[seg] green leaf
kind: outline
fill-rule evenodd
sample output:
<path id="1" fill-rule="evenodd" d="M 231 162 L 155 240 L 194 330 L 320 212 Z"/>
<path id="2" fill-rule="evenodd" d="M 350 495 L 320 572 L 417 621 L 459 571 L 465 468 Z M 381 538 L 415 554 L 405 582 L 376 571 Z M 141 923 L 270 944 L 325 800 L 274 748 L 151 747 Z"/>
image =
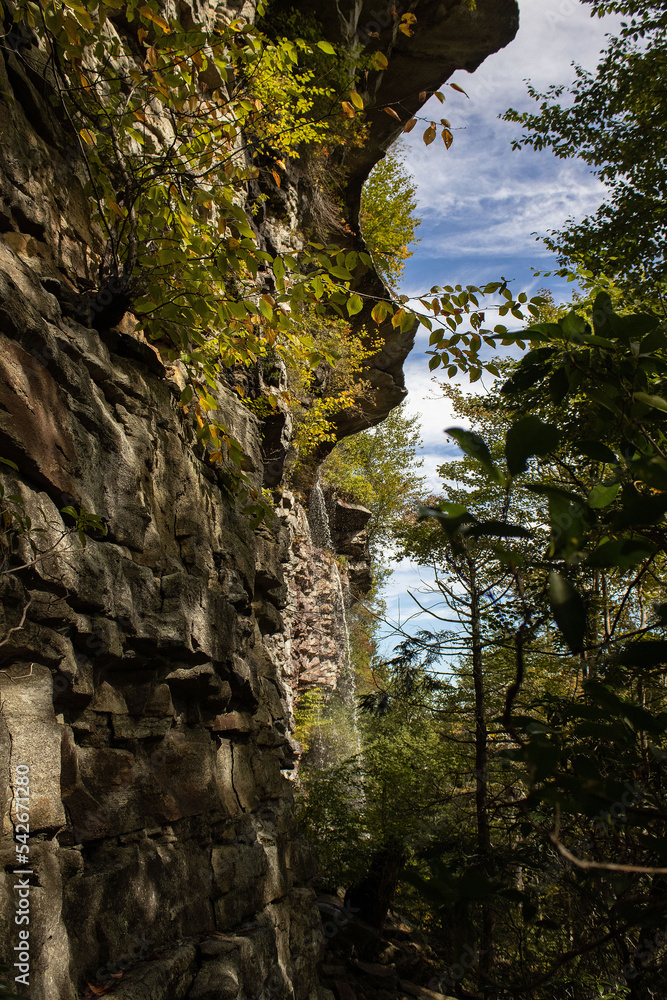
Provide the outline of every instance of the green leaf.
<path id="1" fill-rule="evenodd" d="M 585 500 L 576 493 L 564 490 L 558 487 L 543 483 L 527 483 L 525 487 L 528 491 L 545 496 L 550 500 L 559 498 L 575 507 L 580 507 L 585 504 Z"/>
<path id="2" fill-rule="evenodd" d="M 640 564 L 651 555 L 657 551 L 657 547 L 647 539 L 615 539 L 603 543 L 596 548 L 587 559 L 587 564 L 596 567 L 614 567 L 621 570 L 631 568 Z"/>
<path id="3" fill-rule="evenodd" d="M 613 308 L 610 296 L 605 292 L 600 292 L 597 296 L 594 303 L 592 316 L 593 322 L 593 327 L 596 335 L 607 336 L 612 334 L 609 318 L 613 313 Z"/>
<path id="4" fill-rule="evenodd" d="M 363 300 L 358 294 L 354 294 L 347 300 L 347 307 L 348 315 L 351 316 L 355 315 L 363 309 Z"/>
<path id="5" fill-rule="evenodd" d="M 487 536 L 502 537 L 520 537 L 525 538 L 530 537 L 530 532 L 521 526 L 512 524 L 499 520 L 491 519 L 477 524 L 467 533 L 472 537 L 483 537 Z"/>
<path id="6" fill-rule="evenodd" d="M 501 482 L 501 475 L 493 461 L 488 447 L 482 438 L 474 432 L 459 428 L 452 427 L 446 429 L 445 433 L 454 438 L 464 453 L 481 464 L 494 481 Z"/>
<path id="7" fill-rule="evenodd" d="M 526 470 L 529 458 L 535 456 L 542 456 L 554 450 L 558 446 L 561 436 L 560 432 L 555 425 L 543 423 L 538 417 L 530 415 L 521 419 L 512 425 L 507 434 L 505 450 L 508 469 L 512 478 Z"/>
<path id="8" fill-rule="evenodd" d="M 419 512 L 419 519 L 422 520 L 432 517 L 438 518 L 442 515 L 452 518 L 456 518 L 468 514 L 467 508 L 463 505 L 452 502 L 443 502 L 438 508 L 428 507 L 420 507 Z"/>
<path id="9" fill-rule="evenodd" d="M 639 525 L 651 525 L 661 522 L 664 518 L 667 511 L 667 492 L 653 495 L 645 495 L 638 492 L 633 484 L 627 484 L 622 490 L 622 506 L 620 512 L 613 516 L 612 522 L 615 526 L 633 528 Z"/>
<path id="10" fill-rule="evenodd" d="M 441 509 L 437 508 L 423 507 L 419 509 L 418 521 L 422 521 L 432 518 L 438 522 L 450 541 L 455 552 L 461 551 L 463 544 L 460 532 L 464 525 L 474 524 L 476 519 L 462 505 L 452 504 L 443 504 Z"/>
<path id="11" fill-rule="evenodd" d="M 327 54 L 331 55 L 335 55 L 335 50 L 333 46 L 329 42 L 325 41 L 317 41 L 317 47 Z"/>
<path id="12" fill-rule="evenodd" d="M 351 280 L 353 276 L 350 271 L 345 268 L 341 266 L 336 265 L 328 266 L 328 270 L 330 274 L 342 280 Z"/>
<path id="13" fill-rule="evenodd" d="M 660 323 L 659 318 L 648 314 L 637 314 L 628 316 L 619 316 L 613 315 L 611 318 L 611 325 L 613 330 L 617 337 L 631 341 L 640 341 Z"/>
<path id="14" fill-rule="evenodd" d="M 612 503 L 616 496 L 620 488 L 620 483 L 606 487 L 600 483 L 592 489 L 588 499 L 588 506 L 595 509 L 600 509 L 605 507 Z"/>
<path id="15" fill-rule="evenodd" d="M 586 332 L 587 325 L 585 320 L 575 312 L 571 310 L 559 323 L 561 330 L 565 335 L 568 340 L 575 340 Z"/>
<path id="16" fill-rule="evenodd" d="M 591 440 L 583 440 L 576 443 L 580 453 L 592 460 L 608 464 L 617 464 L 618 460 L 613 451 L 599 441 Z"/>
<path id="17" fill-rule="evenodd" d="M 657 409 L 667 412 L 667 401 L 660 396 L 652 395 L 642 392 L 634 392 L 633 397 L 634 401 L 642 403 L 651 407 Z"/>
<path id="18" fill-rule="evenodd" d="M 285 266 L 283 262 L 280 257 L 276 257 L 273 262 L 273 269 L 275 277 L 279 280 L 283 279 L 285 275 L 286 271 Z"/>
<path id="19" fill-rule="evenodd" d="M 11 468 L 18 473 L 19 467 L 12 461 L 2 457 L 0 457 L 0 463 L 1 463 Z"/>
<path id="20" fill-rule="evenodd" d="M 273 310 L 271 306 L 262 298 L 260 298 L 258 303 L 259 309 L 263 316 L 269 321 L 273 319 Z"/>
<path id="21" fill-rule="evenodd" d="M 667 348 L 667 337 L 659 330 L 655 330 L 642 339 L 640 347 L 641 354 L 650 353 Z"/>
<path id="22" fill-rule="evenodd" d="M 549 577 L 548 598 L 556 623 L 572 653 L 576 654 L 582 651 L 586 627 L 586 611 L 584 601 L 567 579 L 558 572 L 551 571 Z"/>
<path id="23" fill-rule="evenodd" d="M 645 640 L 628 643 L 619 653 L 619 662 L 626 666 L 652 667 L 667 664 L 667 640 Z"/>

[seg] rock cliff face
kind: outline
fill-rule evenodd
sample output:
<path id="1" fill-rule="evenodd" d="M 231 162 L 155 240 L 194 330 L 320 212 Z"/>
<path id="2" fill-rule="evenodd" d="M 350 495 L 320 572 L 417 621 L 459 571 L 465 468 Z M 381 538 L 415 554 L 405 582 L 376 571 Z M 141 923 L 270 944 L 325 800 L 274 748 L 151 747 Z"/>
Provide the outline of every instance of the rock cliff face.
<path id="1" fill-rule="evenodd" d="M 274 526 L 255 531 L 227 502 L 212 471 L 193 455 L 191 428 L 178 405 L 177 372 L 165 369 L 154 349 L 117 328 L 104 335 L 74 320 L 63 304 L 63 287 L 89 280 L 85 248 L 96 240 L 80 185 L 68 162 L 66 143 L 46 101 L 9 47 L 0 51 L 0 456 L 18 464 L 19 473 L 4 465 L 6 493 L 20 497 L 35 528 L 36 552 L 24 543 L 20 558 L 0 564 L 0 858 L 0 960 L 14 970 L 21 926 L 29 930 L 30 989 L 16 988 L 34 1000 L 71 1000 L 111 985 L 118 1000 L 325 1000 L 315 974 L 323 937 L 312 891 L 313 851 L 296 830 L 290 781 L 298 749 L 291 735 L 293 702 L 300 685 L 335 682 L 340 646 L 334 623 L 334 559 L 313 543 L 304 509 L 296 498 L 283 494 Z M 226 422 L 247 453 L 247 474 L 257 484 L 278 485 L 290 425 L 267 429 L 222 385 L 217 393 Z M 469 65 L 509 40 L 511 31 L 479 31 L 485 9 L 515 11 L 513 2 L 478 1 L 478 14 L 467 21 L 456 3 L 424 5 L 432 24 L 458 17 L 459 32 L 443 60 L 429 54 L 429 79 L 441 81 L 458 65 Z M 349 558 L 351 587 L 364 587 L 363 512 L 339 506 L 334 521 L 335 545 Z M 391 341 L 375 366 L 376 418 L 403 394 L 400 367 L 410 337 Z M 97 513 L 107 526 L 107 535 L 81 542 L 61 511 L 68 503 Z M 21 790 L 30 776 L 29 867 L 20 876 Z M 355 168 L 357 179 L 370 167 L 391 135 L 378 135 Z M 399 57 L 415 60 L 420 31 Z M 14 920 L 28 898 L 30 924 Z M 381 86 L 400 87 L 389 67 Z"/>

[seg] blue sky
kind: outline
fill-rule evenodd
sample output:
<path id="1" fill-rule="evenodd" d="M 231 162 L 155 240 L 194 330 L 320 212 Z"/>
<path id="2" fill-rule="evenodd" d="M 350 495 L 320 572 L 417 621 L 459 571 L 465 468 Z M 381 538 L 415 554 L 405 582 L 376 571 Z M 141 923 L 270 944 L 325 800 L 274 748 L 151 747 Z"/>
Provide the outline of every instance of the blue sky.
<path id="1" fill-rule="evenodd" d="M 557 261 L 534 236 L 561 227 L 569 217 L 581 218 L 597 208 L 603 196 L 603 187 L 580 161 L 556 159 L 550 151 L 512 150 L 511 140 L 521 132 L 518 126 L 497 119 L 509 106 L 523 111 L 538 107 L 527 95 L 526 78 L 542 91 L 551 83 L 568 83 L 574 78 L 573 61 L 593 71 L 607 31 L 613 31 L 619 19 L 591 19 L 588 8 L 576 0 L 519 0 L 521 20 L 518 36 L 507 48 L 489 57 L 475 73 L 458 72 L 450 79 L 465 88 L 470 100 L 445 85 L 446 105 L 432 99 L 421 114 L 437 122 L 445 116 L 453 126 L 454 142 L 448 151 L 439 137 L 430 147 L 423 146 L 421 122 L 405 140 L 406 163 L 417 181 L 421 240 L 407 264 L 402 292 L 413 296 L 437 284 L 482 284 L 502 276 L 512 281 L 511 289 L 535 294 L 540 287 L 551 286 L 558 301 L 568 298 L 563 281 L 534 278 L 530 267 L 549 271 Z M 422 422 L 424 471 L 433 490 L 439 490 L 436 466 L 459 451 L 447 442 L 443 430 L 453 422 L 447 400 L 439 399 L 437 383 L 430 378 L 424 353 L 428 336 L 424 330 L 405 366 L 410 411 Z M 398 566 L 385 592 L 390 618 L 403 620 L 418 610 L 406 592 L 417 589 L 428 574 L 405 561 Z M 415 617 L 410 628 L 417 628 L 421 619 Z"/>

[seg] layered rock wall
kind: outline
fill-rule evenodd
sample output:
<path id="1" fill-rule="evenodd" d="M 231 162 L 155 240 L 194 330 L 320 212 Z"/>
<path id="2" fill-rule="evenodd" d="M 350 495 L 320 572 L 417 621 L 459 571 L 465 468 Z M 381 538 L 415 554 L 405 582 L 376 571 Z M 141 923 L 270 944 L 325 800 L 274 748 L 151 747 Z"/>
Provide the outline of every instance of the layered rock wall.
<path id="1" fill-rule="evenodd" d="M 338 641 L 323 611 L 324 596 L 334 593 L 334 560 L 309 540 L 304 508 L 284 495 L 274 524 L 256 530 L 228 501 L 213 471 L 195 456 L 192 428 L 179 406 L 179 371 L 165 367 L 155 350 L 118 327 L 103 334 L 79 322 L 67 306 L 68 292 L 92 288 L 88 249 L 97 243 L 75 163 L 45 94 L 7 46 L 0 56 L 0 455 L 19 467 L 2 466 L 6 508 L 31 518 L 32 527 L 14 554 L 0 550 L 0 958 L 14 971 L 19 929 L 29 929 L 30 988 L 16 987 L 32 1000 L 72 1000 L 112 986 L 118 1000 L 316 1000 L 321 931 L 312 891 L 313 853 L 296 828 L 290 780 L 297 751 L 292 735 L 292 709 L 299 684 L 334 682 L 316 670 L 324 661 L 335 666 Z M 290 422 L 268 429 L 222 385 L 217 394 L 225 421 L 246 452 L 246 473 L 256 485 L 278 486 Z M 373 420 L 402 394 L 400 365 L 410 339 L 388 346 L 376 369 L 379 401 Z M 80 539 L 63 508 L 71 504 L 100 516 L 107 532 Z M 363 587 L 359 516 L 350 511 L 339 527 Z M 29 774 L 29 852 L 19 852 L 24 777 Z M 22 898 L 28 898 L 29 925 L 15 922 Z M 319 610 L 320 635 L 303 616 Z"/>

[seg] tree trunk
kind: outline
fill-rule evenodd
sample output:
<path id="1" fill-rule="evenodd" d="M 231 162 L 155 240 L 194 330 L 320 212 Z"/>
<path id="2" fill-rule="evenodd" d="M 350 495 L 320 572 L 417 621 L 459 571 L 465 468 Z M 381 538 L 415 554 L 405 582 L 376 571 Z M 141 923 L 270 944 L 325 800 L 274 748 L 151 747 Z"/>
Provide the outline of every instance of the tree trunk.
<path id="1" fill-rule="evenodd" d="M 471 603 L 472 668 L 475 700 L 475 800 L 478 850 L 484 866 L 491 853 L 491 842 L 488 806 L 488 734 L 486 722 L 482 648 L 480 626 L 480 610 L 479 593 L 476 581 L 476 569 L 473 559 L 468 559 Z M 482 903 L 482 929 L 480 947 L 480 973 L 482 985 L 489 980 L 489 974 L 493 960 L 494 914 L 489 903 Z"/>
<path id="2" fill-rule="evenodd" d="M 347 890 L 345 897 L 345 905 L 349 908 L 349 912 L 381 934 L 394 893 L 401 867 L 405 859 L 404 845 L 399 840 L 391 840 L 373 854 L 367 875 L 358 883 Z"/>

